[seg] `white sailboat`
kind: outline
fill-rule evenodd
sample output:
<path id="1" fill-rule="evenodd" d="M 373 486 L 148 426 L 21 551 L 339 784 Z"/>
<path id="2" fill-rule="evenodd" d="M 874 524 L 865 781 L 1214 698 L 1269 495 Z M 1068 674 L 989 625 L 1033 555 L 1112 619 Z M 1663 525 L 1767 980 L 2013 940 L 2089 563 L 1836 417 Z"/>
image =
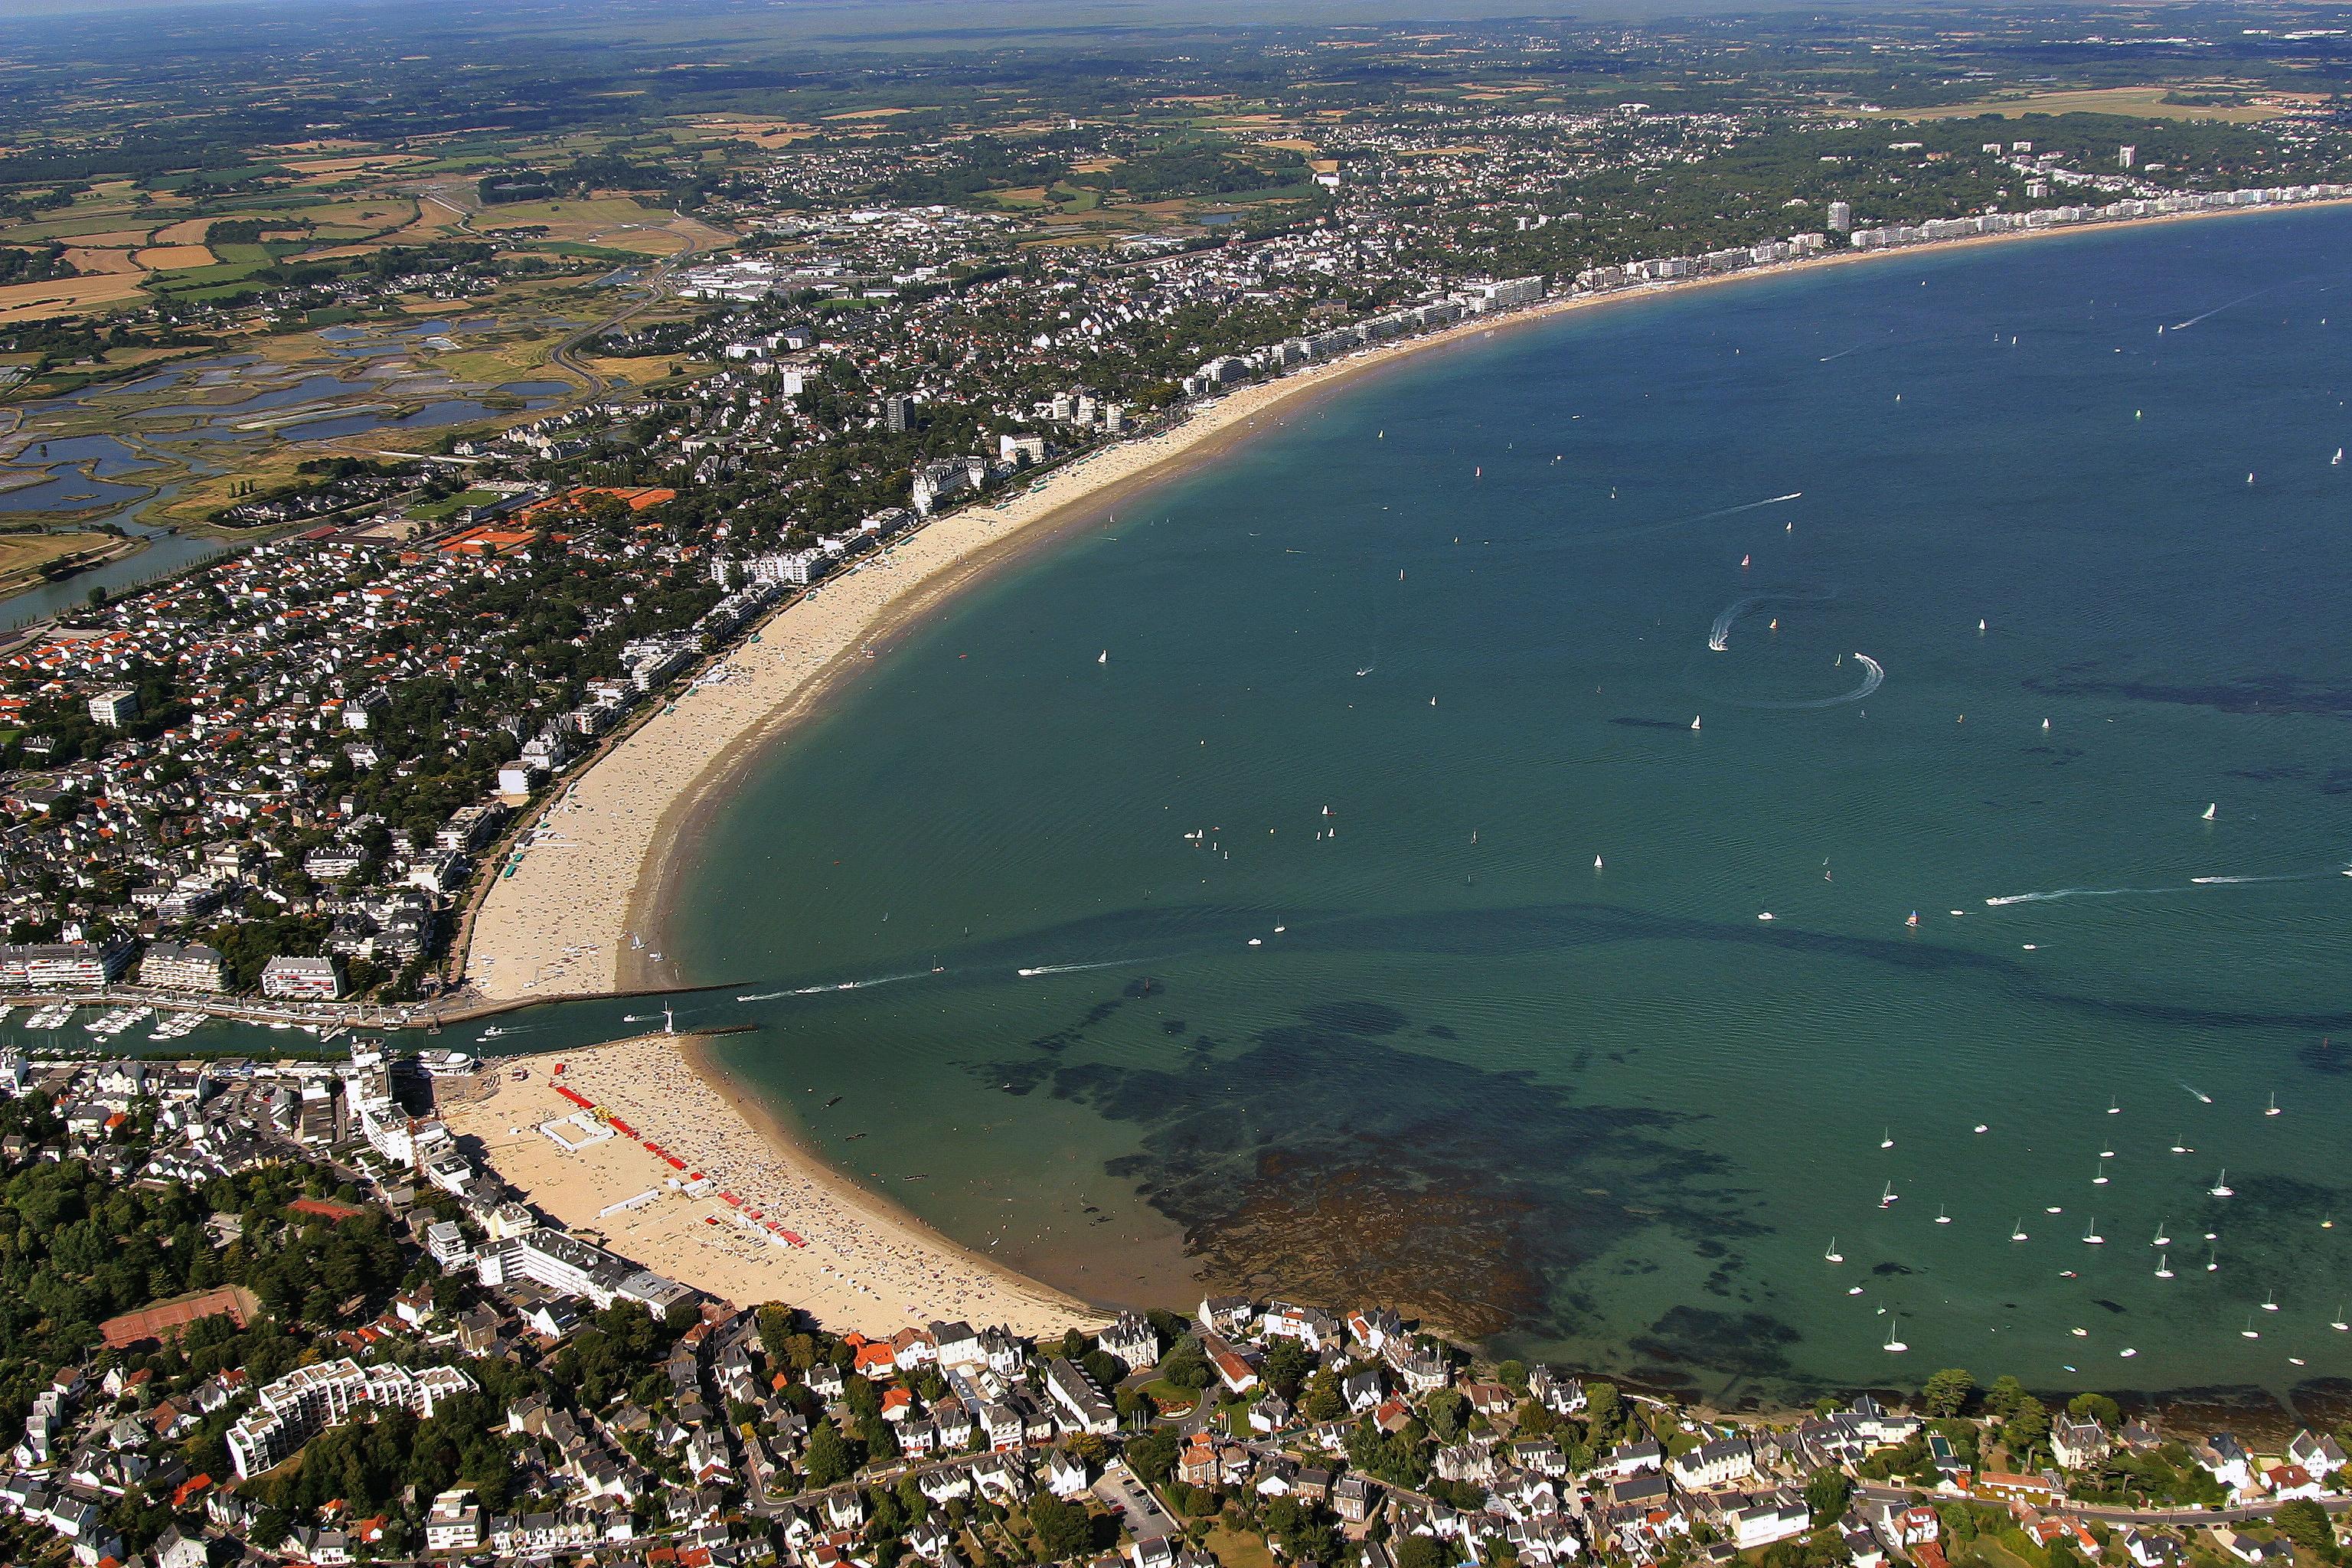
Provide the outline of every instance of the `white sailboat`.
<path id="1" fill-rule="evenodd" d="M 2022 1230 L 2021 1215 L 2013 1224 L 2012 1231 L 2010 1237 L 2012 1242 L 2023 1242 L 2029 1239 L 2028 1234 Z"/>
<path id="2" fill-rule="evenodd" d="M 2275 1290 L 2266 1293 L 2266 1298 L 2263 1307 L 2263 1310 L 2275 1313 L 2280 1310 L 2275 1301 Z"/>
<path id="3" fill-rule="evenodd" d="M 1701 730 L 1701 718 L 1696 715 L 1690 727 L 1691 731 L 1697 731 Z"/>
<path id="4" fill-rule="evenodd" d="M 1823 1256 L 1825 1260 L 1832 1264 L 1842 1264 L 1844 1260 L 1844 1257 L 1838 1249 L 1834 1236 L 1830 1238 L 1829 1246 Z"/>
<path id="5" fill-rule="evenodd" d="M 2352 1331 L 2352 1320 L 2347 1320 L 2344 1304 L 2339 1302 L 2338 1311 L 2330 1323 L 2330 1328 L 2337 1331 Z"/>
<path id="6" fill-rule="evenodd" d="M 2169 1279 L 2175 1277 L 2174 1272 L 2168 1268 L 2168 1254 L 2160 1254 L 2159 1266 L 2154 1272 L 2156 1278 L 2162 1279 Z"/>
<path id="7" fill-rule="evenodd" d="M 2168 1246 L 2171 1239 L 2168 1233 L 2168 1223 L 2160 1223 L 2156 1235 L 2150 1244 L 2163 1247 Z"/>
<path id="8" fill-rule="evenodd" d="M 2208 806 L 2201 815 L 2201 820 L 2210 822 L 2216 819 L 2217 803 L 2209 803 Z"/>
<path id="9" fill-rule="evenodd" d="M 1593 863 L 1593 868 L 1597 871 L 1603 869 L 1603 860 L 1601 856 L 1596 854 Z"/>
<path id="10" fill-rule="evenodd" d="M 1106 647 L 1098 656 L 1097 661 L 1098 665 L 1107 665 L 1108 659 L 1108 651 Z"/>
<path id="11" fill-rule="evenodd" d="M 2207 1273 L 2218 1271 L 2218 1255 L 2216 1249 L 2209 1243 L 2209 1263 L 2205 1266 Z"/>
<path id="12" fill-rule="evenodd" d="M 1938 1225 L 1949 1225 L 1951 1221 L 1943 1205 L 1939 1205 L 1939 1211 L 1935 1223 Z"/>
<path id="13" fill-rule="evenodd" d="M 1891 1321 L 1888 1338 L 1882 1348 L 1886 1352 L 1892 1353 L 1901 1353 L 1907 1351 L 1908 1345 L 1896 1336 L 1899 1330 L 1899 1314 Z"/>
<path id="14" fill-rule="evenodd" d="M 2234 1189 L 2226 1184 L 2226 1168 L 2222 1168 L 2217 1178 L 2216 1184 L 2208 1190 L 2209 1195 L 2218 1198 L 2228 1198 L 2234 1195 Z"/>
<path id="15" fill-rule="evenodd" d="M 2095 1215 L 2090 1221 L 2085 1234 L 2082 1239 L 2086 1245 L 2104 1245 L 2105 1237 L 2097 1233 Z"/>
<path id="16" fill-rule="evenodd" d="M 2105 1156 L 2101 1156 L 2097 1173 L 2093 1179 L 2093 1184 L 2097 1185 L 2108 1184 L 2109 1179 L 2104 1173 Z"/>
<path id="17" fill-rule="evenodd" d="M 1890 1182 L 1885 1186 L 1879 1206 L 1883 1209 L 1890 1206 L 1898 1200 L 1899 1195 L 1894 1190 Z"/>
<path id="18" fill-rule="evenodd" d="M 2282 1114 L 2282 1110 L 2277 1103 L 2274 1090 L 2270 1097 L 2268 1105 L 2264 1112 L 2265 1116 L 2274 1117 Z"/>
<path id="19" fill-rule="evenodd" d="M 1879 1146 L 1883 1150 L 1890 1149 L 1895 1145 L 1891 1136 L 1891 1127 L 1883 1132 L 1882 1142 Z"/>
<path id="20" fill-rule="evenodd" d="M 2262 1336 L 2252 1326 L 2252 1320 L 2250 1313 L 2246 1327 L 2241 1331 L 2242 1336 L 2250 1340 L 2258 1339 Z"/>

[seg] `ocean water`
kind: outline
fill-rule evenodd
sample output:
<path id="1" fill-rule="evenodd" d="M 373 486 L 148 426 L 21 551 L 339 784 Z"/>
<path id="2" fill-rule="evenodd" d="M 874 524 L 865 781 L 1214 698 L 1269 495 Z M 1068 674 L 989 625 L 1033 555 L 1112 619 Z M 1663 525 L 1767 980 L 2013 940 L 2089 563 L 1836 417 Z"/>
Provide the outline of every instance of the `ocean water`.
<path id="1" fill-rule="evenodd" d="M 722 1056 L 841 1165 L 962 1240 L 1100 1301 L 1190 1301 L 1206 1283 L 1338 1302 L 1383 1300 L 1516 1350 L 1736 1403 L 1916 1382 L 1950 1363 L 2046 1387 L 2314 1397 L 2352 1372 L 2352 1205 L 2342 1159 L 2352 1092 L 2352 752 L 2345 599 L 2352 580 L 2352 213 L 2237 218 L 1895 258 L 1601 308 L 1417 357 L 1301 411 L 1246 447 L 997 576 L 885 649 L 828 712 L 750 771 L 693 846 L 667 946 L 684 980 L 724 984 L 681 1005 L 681 1024 L 752 1024 Z M 518 1047 L 610 1031 L 618 1004 L 522 1015 Z"/>
<path id="2" fill-rule="evenodd" d="M 1285 427 L 982 587 L 884 652 L 845 700 L 750 775 L 698 845 L 669 944 L 687 978 L 742 984 L 704 1010 L 757 1025 L 726 1057 L 845 1166 L 960 1237 L 1099 1300 L 1185 1300 L 1202 1279 L 1330 1300 L 1387 1299 L 1502 1344 L 1734 1401 L 1918 1378 L 1947 1363 L 2053 1387 L 2292 1389 L 2352 1372 L 2352 1205 L 2341 1158 L 2352 1095 L 2352 658 L 2344 636 L 2352 569 L 2352 215 L 2328 211 L 1916 256 L 1600 309 L 1418 359 L 1288 418 Z"/>

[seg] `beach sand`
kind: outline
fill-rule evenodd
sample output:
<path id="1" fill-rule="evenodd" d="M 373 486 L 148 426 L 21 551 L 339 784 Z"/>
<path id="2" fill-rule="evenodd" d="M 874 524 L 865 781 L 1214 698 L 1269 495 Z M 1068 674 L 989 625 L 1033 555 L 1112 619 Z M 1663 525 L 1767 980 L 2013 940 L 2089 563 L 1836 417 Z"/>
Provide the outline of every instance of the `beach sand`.
<path id="1" fill-rule="evenodd" d="M 956 1246 L 812 1158 L 708 1061 L 706 1041 L 656 1034 L 573 1051 L 498 1060 L 499 1089 L 490 1099 L 445 1110 L 443 1119 L 468 1147 L 544 1215 L 656 1272 L 746 1308 L 777 1300 L 808 1312 L 831 1331 L 886 1337 L 901 1328 L 949 1318 L 1045 1336 L 1108 1317 Z M 556 1090 L 560 1083 L 626 1124 L 635 1137 L 609 1131 Z M 749 1216 L 754 1212 L 801 1237 L 803 1247 L 780 1240 Z M 649 1140 L 686 1162 L 681 1172 L 643 1146 Z M 689 1196 L 683 1185 L 696 1173 L 710 1179 L 704 1196 Z M 540 1129 L 554 1121 L 565 1142 Z"/>

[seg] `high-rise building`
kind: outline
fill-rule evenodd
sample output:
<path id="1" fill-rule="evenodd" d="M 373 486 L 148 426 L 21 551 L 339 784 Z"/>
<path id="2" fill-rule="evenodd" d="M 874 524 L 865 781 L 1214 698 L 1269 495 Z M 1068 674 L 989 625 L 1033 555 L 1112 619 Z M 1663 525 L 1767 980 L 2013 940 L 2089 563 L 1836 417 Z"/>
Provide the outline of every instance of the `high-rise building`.
<path id="1" fill-rule="evenodd" d="M 1853 223 L 1851 205 L 1843 201 L 1832 201 L 1828 205 L 1827 226 L 1831 230 L 1843 233 L 1851 231 Z"/>
<path id="2" fill-rule="evenodd" d="M 891 433 L 903 433 L 908 429 L 911 422 L 912 400 L 908 395 L 893 394 L 885 395 L 883 402 L 884 419 L 887 430 Z"/>
<path id="3" fill-rule="evenodd" d="M 2127 170 L 2133 168 L 2136 163 L 2137 147 L 2132 144 L 2121 144 L 2118 150 L 2118 164 L 2120 168 Z"/>

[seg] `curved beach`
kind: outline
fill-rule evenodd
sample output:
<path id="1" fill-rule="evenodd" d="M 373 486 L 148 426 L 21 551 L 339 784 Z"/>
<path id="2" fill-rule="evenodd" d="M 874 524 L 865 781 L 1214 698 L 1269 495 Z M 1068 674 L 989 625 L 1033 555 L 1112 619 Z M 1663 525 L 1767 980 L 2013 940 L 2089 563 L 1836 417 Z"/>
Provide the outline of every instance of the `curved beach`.
<path id="1" fill-rule="evenodd" d="M 511 874 L 494 880 L 474 919 L 465 973 L 474 997 L 490 1004 L 550 1000 L 677 984 L 677 973 L 659 952 L 665 905 L 680 892 L 681 846 L 698 808 L 719 798 L 735 774 L 812 712 L 835 682 L 869 658 L 887 657 L 886 639 L 984 573 L 1066 528 L 1087 524 L 1142 489 L 1175 478 L 1279 421 L 1263 417 L 1412 353 L 1601 302 L 1590 298 L 1553 302 L 1499 321 L 1482 320 L 1229 395 L 1170 430 L 1101 450 L 1052 471 L 1032 490 L 942 515 L 892 546 L 786 604 L 724 659 L 728 679 L 698 686 L 625 735 L 542 811 L 547 833 Z"/>
<path id="2" fill-rule="evenodd" d="M 2158 225 L 2341 205 L 2313 202 L 2297 206 L 2162 216 L 2079 228 L 2053 228 L 1949 240 L 1928 246 L 1836 254 L 1724 275 L 1556 300 L 1501 318 L 1483 318 L 1231 393 L 1170 429 L 1101 450 L 1056 468 L 1018 495 L 943 514 L 883 552 L 786 604 L 724 659 L 729 678 L 696 689 L 626 733 L 544 808 L 539 819 L 554 831 L 489 887 L 470 924 L 464 971 L 471 1000 L 494 1005 L 677 984 L 675 967 L 657 958 L 667 903 L 681 892 L 678 847 L 696 815 L 770 743 L 780 743 L 854 665 L 887 653 L 879 644 L 985 572 L 1065 529 L 1087 524 L 1143 489 L 1175 478 L 1283 421 L 1268 416 L 1415 354 L 1589 308 L 1809 271 L 2068 235 L 2082 237 Z"/>

